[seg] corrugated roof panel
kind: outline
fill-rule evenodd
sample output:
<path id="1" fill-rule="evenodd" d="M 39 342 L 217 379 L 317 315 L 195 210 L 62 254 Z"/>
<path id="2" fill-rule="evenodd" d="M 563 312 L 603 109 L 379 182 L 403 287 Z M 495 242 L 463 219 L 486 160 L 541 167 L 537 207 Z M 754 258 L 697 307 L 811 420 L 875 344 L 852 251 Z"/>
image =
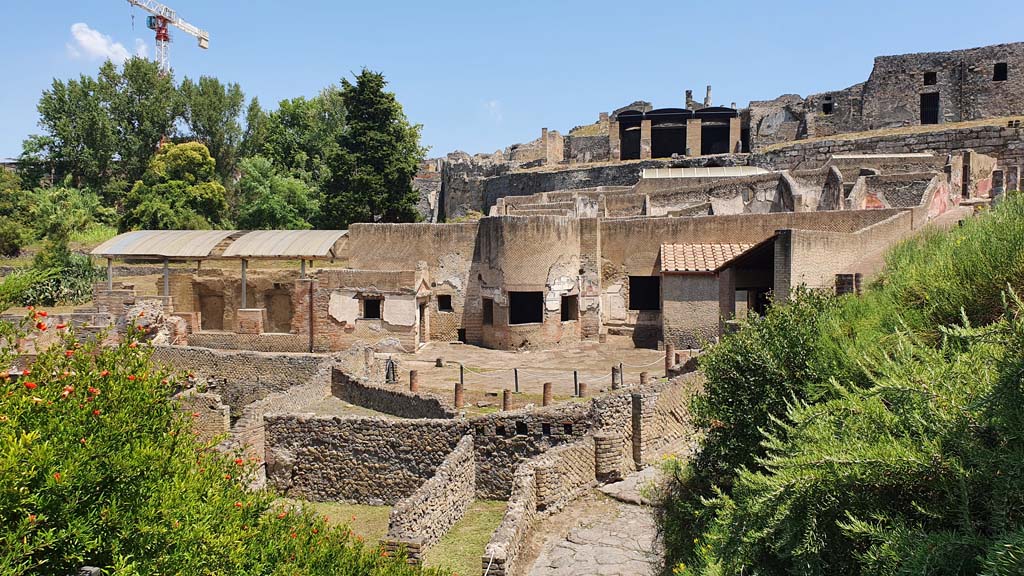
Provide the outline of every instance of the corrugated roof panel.
<path id="1" fill-rule="evenodd" d="M 92 251 L 92 255 L 112 258 L 119 257 L 185 259 L 206 259 L 219 243 L 237 232 L 232 230 L 140 230 L 121 234 L 101 244 Z"/>
<path id="2" fill-rule="evenodd" d="M 332 251 L 336 243 L 348 233 L 343 230 L 260 230 L 246 233 L 234 241 L 224 250 L 223 257 L 231 258 L 328 258 L 333 256 Z"/>

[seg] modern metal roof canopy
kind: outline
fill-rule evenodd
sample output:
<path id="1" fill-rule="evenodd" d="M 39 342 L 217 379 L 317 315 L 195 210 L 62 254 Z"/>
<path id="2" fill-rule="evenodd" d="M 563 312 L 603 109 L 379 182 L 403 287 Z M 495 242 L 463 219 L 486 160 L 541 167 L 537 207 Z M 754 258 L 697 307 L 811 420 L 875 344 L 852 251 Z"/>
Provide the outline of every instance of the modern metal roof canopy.
<path id="1" fill-rule="evenodd" d="M 172 260 L 283 258 L 322 259 L 336 257 L 336 245 L 348 232 L 341 230 L 281 230 L 239 231 L 228 230 L 206 231 L 178 230 L 161 231 L 153 230 L 140 230 L 119 235 L 103 243 L 92 251 L 92 255 L 109 258 L 130 258 Z"/>
<path id="2" fill-rule="evenodd" d="M 347 234 L 345 230 L 261 230 L 248 232 L 231 242 L 223 252 L 223 258 L 298 258 L 317 259 L 332 258 L 336 256 L 336 243 Z"/>
<path id="3" fill-rule="evenodd" d="M 140 230 L 121 234 L 101 244 L 91 252 L 92 255 L 110 258 L 128 258 L 183 259 L 190 260 L 207 258 L 222 241 L 239 232 L 231 230 Z"/>

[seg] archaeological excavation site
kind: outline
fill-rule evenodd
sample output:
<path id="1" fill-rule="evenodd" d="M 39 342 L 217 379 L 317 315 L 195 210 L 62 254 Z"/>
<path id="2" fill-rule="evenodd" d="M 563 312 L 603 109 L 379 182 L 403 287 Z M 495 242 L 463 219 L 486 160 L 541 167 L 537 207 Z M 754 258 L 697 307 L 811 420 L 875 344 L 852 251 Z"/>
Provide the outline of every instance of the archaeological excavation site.
<path id="1" fill-rule="evenodd" d="M 1020 187 L 1024 155 L 1024 42 L 949 52 L 878 56 L 867 80 L 842 90 L 729 105 L 714 102 L 711 85 L 700 100 L 689 90 L 675 102 L 637 102 L 597 115 L 597 122 L 563 132 L 541 127 L 539 139 L 487 154 L 452 153 L 423 162 L 413 184 L 419 194 L 419 223 L 357 223 L 340 230 L 136 230 L 117 235 L 91 250 L 107 276 L 95 283 L 91 304 L 44 319 L 115 339 L 127 324 L 139 323 L 153 345 L 153 362 L 189 376 L 192 387 L 176 396 L 202 437 L 261 463 L 252 482 L 295 500 L 374 507 L 388 517 L 382 546 L 419 564 L 456 532 L 478 502 L 497 502 L 500 520 L 488 527 L 477 573 L 486 575 L 643 574 L 658 554 L 655 530 L 639 511 L 649 504 L 642 484 L 665 457 L 688 458 L 702 434 L 691 418 L 691 398 L 703 388 L 701 352 L 746 322 L 806 289 L 857 296 L 882 271 L 888 249 L 925 231 L 952 229 Z M 561 529 L 592 506 L 620 520 Z M 603 569 L 593 551 L 604 548 L 616 560 Z"/>

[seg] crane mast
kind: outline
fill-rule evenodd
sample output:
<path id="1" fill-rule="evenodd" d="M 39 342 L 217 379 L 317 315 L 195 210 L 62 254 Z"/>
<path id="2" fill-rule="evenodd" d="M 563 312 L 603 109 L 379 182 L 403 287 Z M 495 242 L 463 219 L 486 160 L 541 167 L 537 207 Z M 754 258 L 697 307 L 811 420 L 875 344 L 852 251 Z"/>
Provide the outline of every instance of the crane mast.
<path id="1" fill-rule="evenodd" d="M 170 35 L 168 29 L 169 24 L 198 39 L 199 48 L 207 49 L 209 45 L 209 33 L 181 19 L 174 10 L 167 6 L 153 0 L 127 0 L 131 6 L 139 7 L 150 14 L 147 20 L 147 26 L 156 32 L 155 58 L 162 73 L 166 74 L 170 72 L 169 51 Z"/>

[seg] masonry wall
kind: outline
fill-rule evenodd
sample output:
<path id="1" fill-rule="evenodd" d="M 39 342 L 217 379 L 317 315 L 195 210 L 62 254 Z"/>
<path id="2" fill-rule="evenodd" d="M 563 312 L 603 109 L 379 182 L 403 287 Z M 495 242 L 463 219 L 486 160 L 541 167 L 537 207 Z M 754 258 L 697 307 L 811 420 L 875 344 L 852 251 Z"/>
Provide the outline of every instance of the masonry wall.
<path id="1" fill-rule="evenodd" d="M 192 429 L 201 443 L 207 443 L 225 437 L 229 431 L 230 423 L 230 407 L 222 403 L 219 395 L 208 393 L 201 393 L 191 389 L 178 394 L 174 398 L 179 404 L 179 408 L 188 415 L 192 422 Z"/>
<path id="2" fill-rule="evenodd" d="M 719 282 L 716 274 L 662 274 L 662 304 L 663 336 L 666 343 L 672 343 L 679 349 L 701 348 L 717 339 L 719 326 Z"/>
<path id="3" fill-rule="evenodd" d="M 477 246 L 477 222 L 470 223 L 437 225 L 423 224 L 354 224 L 350 227 L 347 247 L 350 265 L 354 268 L 373 270 L 415 270 L 418 262 L 425 262 L 435 296 L 428 306 L 430 333 L 430 340 L 449 342 L 458 340 L 459 329 L 464 329 L 475 320 L 479 327 L 479 296 L 473 264 Z M 451 295 L 453 312 L 438 312 L 435 295 Z"/>
<path id="4" fill-rule="evenodd" d="M 808 168 L 820 166 L 828 162 L 832 155 L 865 153 L 888 154 L 900 154 L 929 152 L 944 155 L 968 149 L 997 158 L 1001 166 L 1024 166 L 1024 128 L 1011 128 L 1004 125 L 948 128 L 939 125 L 932 129 L 922 128 L 919 133 L 881 135 L 852 138 L 818 139 L 775 147 L 751 156 L 751 164 L 778 169 Z"/>
<path id="5" fill-rule="evenodd" d="M 341 369 L 335 367 L 332 371 L 331 392 L 333 396 L 349 403 L 382 413 L 389 414 L 403 418 L 446 419 L 458 417 L 458 411 L 445 399 L 433 394 L 425 393 L 412 393 L 398 387 L 385 387 L 376 385 L 354 378 Z"/>
<path id="6" fill-rule="evenodd" d="M 412 561 L 420 562 L 425 551 L 442 537 L 463 517 L 475 498 L 475 466 L 472 436 L 467 435 L 460 440 L 453 451 L 445 458 L 432 477 L 421 485 L 413 494 L 397 503 L 390 513 L 388 530 L 384 543 L 388 552 L 395 552 L 404 547 Z"/>
<path id="7" fill-rule="evenodd" d="M 226 351 L 180 346 L 154 346 L 152 358 L 154 364 L 165 366 L 171 370 L 191 372 L 200 380 L 208 379 L 210 391 L 220 395 L 223 402 L 231 407 L 232 413 L 239 413 L 241 408 L 274 392 L 285 391 L 291 387 L 307 382 L 317 371 L 325 357 L 314 354 L 279 354 L 245 351 Z"/>
<path id="8" fill-rule="evenodd" d="M 427 480 L 431 478 L 467 431 L 466 422 L 449 420 L 402 420 L 375 418 L 318 417 L 306 414 L 265 415 L 267 480 L 270 485 L 290 496 L 316 501 L 348 501 L 371 504 L 393 504 L 411 495 Z"/>

